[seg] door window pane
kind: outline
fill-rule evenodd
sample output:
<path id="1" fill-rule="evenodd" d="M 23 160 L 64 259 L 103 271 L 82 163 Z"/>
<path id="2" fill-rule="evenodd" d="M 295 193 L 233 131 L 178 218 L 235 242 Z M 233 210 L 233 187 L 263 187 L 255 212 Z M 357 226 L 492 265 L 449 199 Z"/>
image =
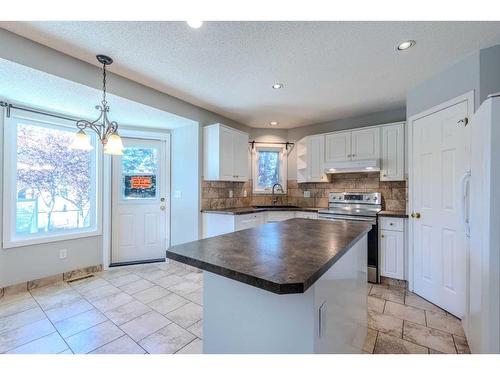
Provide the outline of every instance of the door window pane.
<path id="1" fill-rule="evenodd" d="M 157 184 L 158 150 L 155 148 L 141 147 L 126 147 L 122 159 L 122 197 L 125 199 L 155 199 L 157 196 L 156 182 Z"/>
<path id="2" fill-rule="evenodd" d="M 257 177 L 258 181 L 258 189 L 270 189 L 275 184 L 280 182 L 280 151 L 259 151 L 258 156 L 258 173 Z"/>
<path id="3" fill-rule="evenodd" d="M 17 127 L 16 146 L 17 151 L 16 170 L 16 213 L 15 232 L 19 235 L 28 235 L 67 231 L 83 228 L 88 228 L 94 225 L 93 215 L 95 202 L 95 172 L 94 153 L 69 149 L 75 133 L 74 129 L 58 128 L 19 123 Z"/>

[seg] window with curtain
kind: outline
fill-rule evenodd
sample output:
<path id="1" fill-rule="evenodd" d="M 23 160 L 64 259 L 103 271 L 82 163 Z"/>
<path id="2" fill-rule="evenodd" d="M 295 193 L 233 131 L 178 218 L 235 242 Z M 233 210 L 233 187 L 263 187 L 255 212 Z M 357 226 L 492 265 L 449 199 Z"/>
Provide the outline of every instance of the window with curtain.
<path id="1" fill-rule="evenodd" d="M 98 149 L 96 136 L 92 135 L 93 150 L 89 152 L 68 149 L 75 134 L 75 123 L 46 116 L 17 111 L 5 120 L 5 133 L 4 156 L 5 173 L 4 216 L 4 246 L 8 247 L 47 242 L 98 234 L 98 228 L 98 188 Z"/>
<path id="2" fill-rule="evenodd" d="M 279 146 L 273 147 L 268 147 L 256 146 L 253 155 L 253 189 L 255 193 L 271 193 L 273 187 L 277 182 L 283 186 L 284 191 L 286 191 L 287 170 L 286 169 L 286 155 L 284 147 Z"/>

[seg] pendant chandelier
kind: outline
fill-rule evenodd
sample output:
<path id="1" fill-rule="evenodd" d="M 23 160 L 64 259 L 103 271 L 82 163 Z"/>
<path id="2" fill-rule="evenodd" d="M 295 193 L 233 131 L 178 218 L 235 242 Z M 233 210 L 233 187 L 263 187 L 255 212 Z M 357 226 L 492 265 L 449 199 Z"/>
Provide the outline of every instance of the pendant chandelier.
<path id="1" fill-rule="evenodd" d="M 114 155 L 123 155 L 123 144 L 121 138 L 118 133 L 118 125 L 116 121 L 111 121 L 108 119 L 109 107 L 106 100 L 106 66 L 110 65 L 114 62 L 110 57 L 103 55 L 97 55 L 96 58 L 103 66 L 103 97 L 100 105 L 96 105 L 95 108 L 100 111 L 99 117 L 95 120 L 91 122 L 86 120 L 78 120 L 76 123 L 78 130 L 72 143 L 70 149 L 89 151 L 93 149 L 90 136 L 85 133 L 86 128 L 95 132 L 96 132 L 100 141 L 104 147 L 104 153 Z"/>

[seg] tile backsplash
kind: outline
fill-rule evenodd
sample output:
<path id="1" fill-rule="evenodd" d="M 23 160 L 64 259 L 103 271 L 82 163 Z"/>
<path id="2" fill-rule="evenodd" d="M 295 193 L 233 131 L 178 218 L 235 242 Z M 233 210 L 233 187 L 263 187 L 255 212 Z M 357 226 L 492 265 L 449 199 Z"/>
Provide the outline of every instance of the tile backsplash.
<path id="1" fill-rule="evenodd" d="M 288 180 L 287 187 L 287 195 L 278 197 L 278 204 L 287 204 L 305 207 L 328 207 L 328 192 L 382 192 L 383 209 L 387 210 L 402 211 L 406 210 L 406 201 L 407 194 L 406 181 L 393 181 L 385 182 L 380 180 L 378 171 L 370 173 L 350 173 L 329 175 L 329 182 L 307 183 L 299 183 L 295 180 Z M 213 209 L 245 207 L 256 205 L 272 205 L 272 195 L 252 195 L 252 181 L 250 180 L 244 183 L 238 182 L 202 181 L 201 209 Z M 310 192 L 310 197 L 304 198 L 304 191 Z M 233 197 L 229 197 L 232 190 Z M 247 196 L 243 196 L 246 190 Z"/>

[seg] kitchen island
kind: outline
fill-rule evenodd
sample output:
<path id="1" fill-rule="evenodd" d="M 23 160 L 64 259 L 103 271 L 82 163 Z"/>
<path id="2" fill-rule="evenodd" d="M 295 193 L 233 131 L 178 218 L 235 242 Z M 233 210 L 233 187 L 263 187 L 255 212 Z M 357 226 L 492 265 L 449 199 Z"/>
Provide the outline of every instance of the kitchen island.
<path id="1" fill-rule="evenodd" d="M 171 247 L 166 253 L 169 258 L 204 270 L 204 292 L 203 353 L 361 353 L 367 330 L 367 307 L 366 292 L 367 270 L 367 233 L 371 228 L 371 224 L 342 221 L 337 222 L 302 219 L 293 219 L 282 222 L 266 224 L 253 228 Z"/>

